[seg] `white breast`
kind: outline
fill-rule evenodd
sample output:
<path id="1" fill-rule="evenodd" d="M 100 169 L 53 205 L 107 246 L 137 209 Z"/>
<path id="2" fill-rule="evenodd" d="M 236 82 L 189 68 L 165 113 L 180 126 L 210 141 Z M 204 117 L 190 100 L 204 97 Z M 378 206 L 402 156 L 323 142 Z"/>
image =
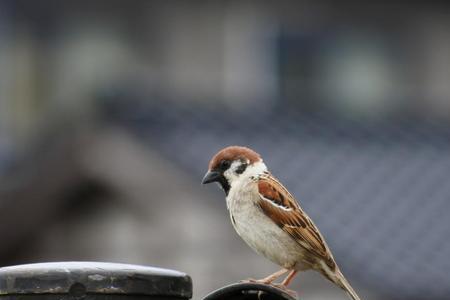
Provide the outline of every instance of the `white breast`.
<path id="1" fill-rule="evenodd" d="M 257 183 L 249 178 L 248 180 L 244 180 L 234 183 L 227 197 L 227 205 L 234 228 L 243 240 L 254 250 L 258 253 L 264 256 L 273 262 L 285 268 L 301 270 L 310 268 L 302 263 L 303 249 L 285 232 L 268 217 L 265 214 L 257 204 L 259 197 L 257 189 Z"/>

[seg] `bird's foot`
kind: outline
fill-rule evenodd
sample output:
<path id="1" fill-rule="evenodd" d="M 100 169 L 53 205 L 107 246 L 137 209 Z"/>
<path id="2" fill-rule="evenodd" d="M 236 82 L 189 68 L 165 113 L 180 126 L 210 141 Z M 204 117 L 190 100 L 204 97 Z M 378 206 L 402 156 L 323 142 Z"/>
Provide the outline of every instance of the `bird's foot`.
<path id="1" fill-rule="evenodd" d="M 289 271 L 286 269 L 282 269 L 262 279 L 256 280 L 258 279 L 247 279 L 240 282 L 247 283 L 253 283 L 266 284 L 270 284 L 275 280 L 287 272 Z"/>
<path id="2" fill-rule="evenodd" d="M 296 291 L 289 289 L 288 289 L 286 285 L 277 283 L 269 282 L 265 279 L 257 279 L 249 278 L 247 279 L 241 280 L 240 283 L 251 283 L 266 284 L 272 286 L 281 290 L 293 297 L 293 298 L 298 299 L 298 295 Z"/>
<path id="3" fill-rule="evenodd" d="M 271 285 L 282 290 L 291 296 L 296 299 L 298 299 L 298 295 L 296 291 L 289 289 L 288 289 L 286 285 L 282 284 L 272 283 Z"/>
<path id="4" fill-rule="evenodd" d="M 266 284 L 270 284 L 271 282 L 264 279 L 260 279 L 246 278 L 248 279 L 241 280 L 240 283 L 253 283 Z"/>

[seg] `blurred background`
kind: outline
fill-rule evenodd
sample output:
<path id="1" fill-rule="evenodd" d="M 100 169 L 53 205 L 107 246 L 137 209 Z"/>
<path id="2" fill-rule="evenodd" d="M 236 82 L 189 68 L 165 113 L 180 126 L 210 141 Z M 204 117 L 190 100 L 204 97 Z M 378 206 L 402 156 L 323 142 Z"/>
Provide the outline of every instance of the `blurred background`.
<path id="1" fill-rule="evenodd" d="M 294 1 L 269 2 L 255 1 L 50 1 L 0 0 L 0 266 L 32 262 L 66 260 L 94 260 L 144 264 L 176 269 L 189 273 L 194 280 L 194 300 L 221 286 L 249 277 L 262 278 L 279 268 L 251 251 L 235 233 L 228 219 L 223 192 L 214 186 L 199 185 L 211 156 L 224 145 L 246 145 L 261 153 L 270 169 L 294 194 L 324 234 L 340 267 L 364 299 L 450 299 L 450 75 L 450 10 L 445 1 L 374 1 L 370 2 Z M 302 299 L 347 299 L 345 294 L 313 271 L 300 274 L 292 285 Z"/>

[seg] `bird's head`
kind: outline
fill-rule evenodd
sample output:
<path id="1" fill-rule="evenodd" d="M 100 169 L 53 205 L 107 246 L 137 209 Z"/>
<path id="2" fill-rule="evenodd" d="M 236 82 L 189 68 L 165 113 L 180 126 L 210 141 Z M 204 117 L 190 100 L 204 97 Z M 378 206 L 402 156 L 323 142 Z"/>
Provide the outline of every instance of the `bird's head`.
<path id="1" fill-rule="evenodd" d="M 227 195 L 233 183 L 244 178 L 260 174 L 268 169 L 265 165 L 262 160 L 261 156 L 253 150 L 246 147 L 236 146 L 230 146 L 221 150 L 216 154 L 214 155 L 209 164 L 207 172 L 202 180 L 202 184 L 205 184 L 213 182 L 218 182 Z"/>

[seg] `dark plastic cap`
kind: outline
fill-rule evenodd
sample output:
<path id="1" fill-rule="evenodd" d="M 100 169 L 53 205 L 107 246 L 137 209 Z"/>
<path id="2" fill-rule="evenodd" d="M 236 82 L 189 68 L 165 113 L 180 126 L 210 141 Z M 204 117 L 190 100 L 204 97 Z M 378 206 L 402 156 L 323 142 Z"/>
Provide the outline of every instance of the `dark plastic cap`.
<path id="1" fill-rule="evenodd" d="M 131 295 L 166 296 L 184 298 L 192 298 L 192 285 L 191 278 L 186 274 L 176 271 L 158 268 L 126 264 L 91 262 L 58 262 L 56 263 L 45 263 L 22 265 L 0 268 L 0 295 L 35 294 L 73 294 L 81 296 L 85 294 L 114 294 Z"/>

